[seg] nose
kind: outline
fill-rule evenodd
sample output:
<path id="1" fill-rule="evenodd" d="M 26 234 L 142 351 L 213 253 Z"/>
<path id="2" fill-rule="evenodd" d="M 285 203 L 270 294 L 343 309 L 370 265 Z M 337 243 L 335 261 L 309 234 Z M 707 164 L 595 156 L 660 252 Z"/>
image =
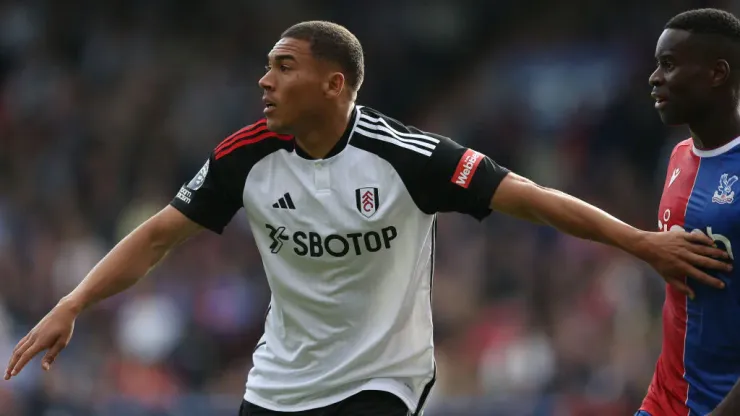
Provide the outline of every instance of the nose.
<path id="1" fill-rule="evenodd" d="M 664 78 L 662 73 L 661 68 L 656 68 L 650 76 L 649 78 L 649 82 L 650 86 L 655 87 L 663 84 L 664 82 Z"/>
<path id="2" fill-rule="evenodd" d="M 258 81 L 258 85 L 264 90 L 274 90 L 274 86 L 271 75 L 271 71 L 269 71 Z"/>

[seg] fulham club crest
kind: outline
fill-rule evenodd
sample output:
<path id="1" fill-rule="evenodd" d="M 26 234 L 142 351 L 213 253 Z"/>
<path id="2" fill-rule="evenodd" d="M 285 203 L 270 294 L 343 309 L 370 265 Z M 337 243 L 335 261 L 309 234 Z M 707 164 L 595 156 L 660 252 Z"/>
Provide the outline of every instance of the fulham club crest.
<path id="1" fill-rule="evenodd" d="M 368 187 L 356 189 L 356 205 L 359 212 L 368 219 L 376 213 L 379 203 L 378 192 L 378 187 Z"/>

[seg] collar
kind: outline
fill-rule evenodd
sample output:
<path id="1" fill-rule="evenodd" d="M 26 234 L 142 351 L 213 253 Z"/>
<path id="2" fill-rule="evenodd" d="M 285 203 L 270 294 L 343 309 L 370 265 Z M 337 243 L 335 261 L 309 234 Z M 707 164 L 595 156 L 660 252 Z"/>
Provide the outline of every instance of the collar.
<path id="1" fill-rule="evenodd" d="M 702 150 L 695 147 L 692 139 L 692 150 L 695 155 L 704 158 L 713 157 L 721 155 L 728 152 L 733 149 L 740 144 L 740 136 L 731 141 L 717 148 L 705 150 Z"/>
<path id="2" fill-rule="evenodd" d="M 346 147 L 348 143 L 355 125 L 358 111 L 358 105 L 354 106 L 346 128 L 341 138 L 323 159 L 327 159 L 337 155 Z M 296 154 L 302 158 L 310 160 L 314 160 L 316 159 L 303 150 L 294 140 L 294 149 Z"/>

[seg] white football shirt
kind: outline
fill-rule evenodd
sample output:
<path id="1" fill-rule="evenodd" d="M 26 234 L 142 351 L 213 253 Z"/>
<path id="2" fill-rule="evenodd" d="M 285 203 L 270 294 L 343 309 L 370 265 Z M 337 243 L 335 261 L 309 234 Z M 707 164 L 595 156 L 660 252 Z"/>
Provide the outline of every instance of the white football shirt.
<path id="1" fill-rule="evenodd" d="M 369 108 L 356 106 L 344 136 L 326 158 L 314 161 L 297 147 L 292 137 L 269 132 L 264 119 L 237 132 L 218 145 L 197 175 L 177 193 L 171 204 L 195 222 L 220 234 L 239 208 L 244 207 L 264 265 L 272 295 L 264 333 L 253 354 L 253 366 L 247 378 L 245 400 L 271 410 L 287 412 L 301 411 L 331 405 L 364 390 L 383 390 L 400 397 L 414 414 L 420 414 L 435 379 L 431 301 L 436 213 L 456 211 L 482 219 L 490 213 L 490 198 L 508 171 L 480 153 L 461 146 L 447 138 L 410 127 Z"/>

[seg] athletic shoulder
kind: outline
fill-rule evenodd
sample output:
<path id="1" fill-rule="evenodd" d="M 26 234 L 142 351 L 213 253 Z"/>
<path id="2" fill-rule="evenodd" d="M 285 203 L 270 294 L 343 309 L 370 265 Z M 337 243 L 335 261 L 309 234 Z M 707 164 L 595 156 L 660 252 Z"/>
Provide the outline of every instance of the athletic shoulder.
<path id="1" fill-rule="evenodd" d="M 693 140 L 690 138 L 682 141 L 675 145 L 671 153 L 670 159 L 671 157 L 671 159 L 677 154 L 681 151 L 683 151 L 690 150 L 692 145 L 693 145 Z"/>
<path id="2" fill-rule="evenodd" d="M 243 192 L 247 176 L 256 163 L 268 155 L 281 149 L 291 150 L 293 145 L 291 136 L 277 134 L 268 130 L 264 119 L 240 129 L 226 138 L 212 151 L 199 171 L 186 183 L 182 186 L 170 204 L 195 222 L 217 233 L 221 233 L 237 211 L 243 206 Z"/>
<path id="3" fill-rule="evenodd" d="M 428 157 L 441 141 L 450 141 L 452 140 L 441 135 L 425 131 L 411 125 L 402 122 L 379 111 L 368 107 L 360 107 L 358 113 L 358 118 L 355 131 L 360 137 L 375 139 L 396 145 L 389 148 L 401 152 L 409 151 L 424 155 Z"/>
<path id="4" fill-rule="evenodd" d="M 353 135 L 350 141 L 350 145 L 370 152 L 390 162 L 397 170 L 405 167 L 416 171 L 423 165 L 427 163 L 429 159 L 435 152 L 444 151 L 448 146 L 444 145 L 453 143 L 449 138 L 433 133 L 427 132 L 413 126 L 404 123 L 377 110 L 367 107 L 359 107 Z"/>
<path id="5" fill-rule="evenodd" d="M 261 119 L 256 122 L 240 129 L 227 137 L 216 146 L 213 151 L 211 156 L 212 162 L 230 163 L 230 161 L 236 161 L 241 165 L 245 160 L 250 160 L 255 163 L 269 154 L 281 149 L 291 150 L 293 145 L 292 141 L 293 137 L 289 135 L 284 135 L 273 132 L 269 130 L 265 119 Z"/>
<path id="6" fill-rule="evenodd" d="M 423 133 L 437 136 L 436 134 L 423 131 L 411 125 L 402 122 L 397 119 L 370 107 L 364 106 L 358 106 L 358 110 L 360 121 L 364 120 L 373 124 L 387 124 L 392 128 L 410 133 Z"/>
<path id="7" fill-rule="evenodd" d="M 361 107 L 350 145 L 372 153 L 388 162 L 398 174 L 421 211 L 428 214 L 453 211 L 468 214 L 481 220 L 490 213 L 490 201 L 494 192 L 507 173 L 507 169 L 497 164 L 488 156 L 462 145 L 447 137 L 438 134 L 427 132 L 401 122 L 378 111 L 367 107 Z"/>

